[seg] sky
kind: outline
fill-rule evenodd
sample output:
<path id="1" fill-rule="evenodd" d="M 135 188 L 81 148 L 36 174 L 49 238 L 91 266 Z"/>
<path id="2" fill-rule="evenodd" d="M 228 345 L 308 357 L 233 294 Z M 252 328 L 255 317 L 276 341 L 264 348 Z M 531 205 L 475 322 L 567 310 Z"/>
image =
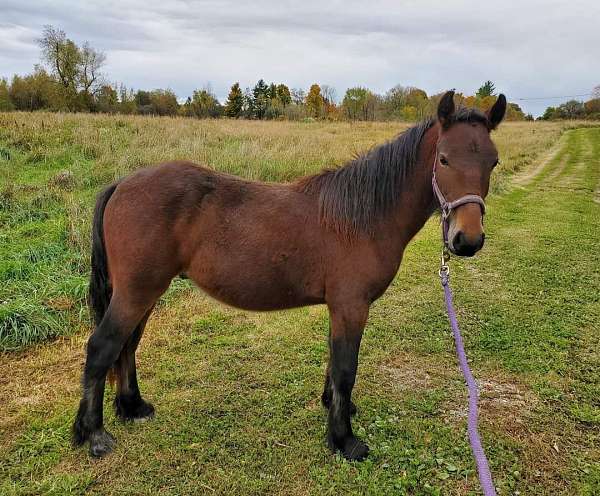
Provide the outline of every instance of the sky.
<path id="1" fill-rule="evenodd" d="M 252 87 L 259 78 L 306 90 L 313 82 L 333 86 L 340 100 L 348 87 L 363 86 L 382 94 L 397 84 L 422 88 L 430 95 L 452 88 L 469 95 L 488 79 L 512 101 L 537 117 L 547 106 L 560 104 L 568 98 L 545 98 L 590 93 L 600 82 L 600 0 L 451 1 L 447 0 L 344 1 L 232 0 L 126 0 L 80 1 L 0 0 L 0 78 L 29 72 L 41 59 L 36 41 L 47 23 L 64 30 L 78 45 L 86 41 L 106 53 L 107 61 L 103 71 L 110 82 L 122 82 L 135 89 L 171 88 L 181 99 L 208 85 L 223 102 L 232 83 L 239 81 L 242 87 Z"/>

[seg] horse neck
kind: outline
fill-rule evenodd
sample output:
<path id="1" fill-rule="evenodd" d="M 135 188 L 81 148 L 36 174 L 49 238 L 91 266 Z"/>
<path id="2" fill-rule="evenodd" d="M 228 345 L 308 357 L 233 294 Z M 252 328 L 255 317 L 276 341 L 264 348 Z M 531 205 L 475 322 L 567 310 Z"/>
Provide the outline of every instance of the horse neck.
<path id="1" fill-rule="evenodd" d="M 393 231 L 395 235 L 394 245 L 399 252 L 400 258 L 406 245 L 423 227 L 435 210 L 435 202 L 432 187 L 432 166 L 435 154 L 435 149 L 438 137 L 438 126 L 434 125 L 424 135 L 419 148 L 418 161 L 402 194 L 402 198 L 397 207 L 392 213 Z"/>

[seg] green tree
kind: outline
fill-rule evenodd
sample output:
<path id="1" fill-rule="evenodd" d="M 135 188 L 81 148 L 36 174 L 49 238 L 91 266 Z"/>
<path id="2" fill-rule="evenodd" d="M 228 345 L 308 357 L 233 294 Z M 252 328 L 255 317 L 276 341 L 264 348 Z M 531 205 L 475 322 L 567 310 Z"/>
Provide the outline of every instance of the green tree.
<path id="1" fill-rule="evenodd" d="M 411 105 L 405 105 L 401 110 L 400 117 L 405 121 L 409 122 L 413 122 L 417 120 L 417 108 Z"/>
<path id="2" fill-rule="evenodd" d="M 208 89 L 203 89 L 194 91 L 191 100 L 189 107 L 191 108 L 191 116 L 202 118 L 215 118 L 220 116 L 222 112 L 222 107 L 215 95 Z"/>
<path id="3" fill-rule="evenodd" d="M 505 119 L 511 121 L 521 121 L 526 120 L 526 116 L 518 104 L 514 103 L 508 103 L 507 108 Z"/>
<path id="4" fill-rule="evenodd" d="M 561 118 L 568 119 L 575 119 L 583 117 L 585 110 L 583 102 L 575 100 L 570 100 L 558 106 L 558 112 Z"/>
<path id="5" fill-rule="evenodd" d="M 283 113 L 284 108 L 281 102 L 278 97 L 277 97 L 270 100 L 267 106 L 265 113 L 265 118 L 270 120 L 279 118 Z"/>
<path id="6" fill-rule="evenodd" d="M 413 106 L 416 108 L 418 107 L 428 100 L 427 92 L 418 88 L 412 87 L 407 89 L 406 100 L 406 104 Z"/>
<path id="7" fill-rule="evenodd" d="M 65 32 L 46 24 L 42 36 L 38 41 L 42 54 L 42 59 L 47 65 L 51 73 L 62 86 L 66 101 L 70 110 L 90 109 L 94 103 L 93 94 L 102 84 L 102 78 L 100 70 L 104 63 L 106 58 L 104 54 L 90 46 L 86 41 L 80 49 L 71 39 L 67 38 Z"/>
<path id="8" fill-rule="evenodd" d="M 406 100 L 405 104 L 410 107 L 414 108 L 414 113 L 409 114 L 414 117 L 405 120 L 413 121 L 425 118 L 429 113 L 430 108 L 428 94 L 423 90 L 415 87 L 411 87 L 407 89 Z M 409 115 L 406 111 L 404 115 Z"/>
<path id="9" fill-rule="evenodd" d="M 14 105 L 12 104 L 9 93 L 9 87 L 6 79 L 0 79 L 0 111 L 10 111 L 14 109 Z"/>
<path id="10" fill-rule="evenodd" d="M 56 80 L 46 72 L 43 68 L 36 66 L 34 73 L 23 77 L 16 75 L 13 78 L 9 90 L 9 97 L 16 110 L 32 111 L 41 109 L 62 110 L 66 109 L 66 103 L 63 98 L 63 95 L 60 89 L 56 84 Z"/>
<path id="11" fill-rule="evenodd" d="M 488 80 L 478 89 L 476 93 L 476 97 L 481 98 L 489 97 L 494 95 L 495 87 L 495 86 L 492 81 Z"/>
<path id="12" fill-rule="evenodd" d="M 111 86 L 107 84 L 100 87 L 95 94 L 95 100 L 96 110 L 100 112 L 109 113 L 116 113 L 119 109 L 119 103 L 118 94 L 116 90 Z"/>
<path id="13" fill-rule="evenodd" d="M 231 87 L 225 106 L 225 114 L 229 117 L 237 118 L 241 116 L 243 111 L 244 103 L 244 96 L 238 81 Z"/>
<path id="14" fill-rule="evenodd" d="M 397 85 L 388 91 L 383 98 L 383 112 L 385 117 L 390 118 L 401 118 L 402 108 L 407 105 L 407 96 L 410 90 L 400 85 Z"/>
<path id="15" fill-rule="evenodd" d="M 557 109 L 554 107 L 547 107 L 544 113 L 541 117 L 542 120 L 553 120 L 558 117 L 557 116 Z"/>
<path id="16" fill-rule="evenodd" d="M 150 92 L 140 90 L 136 94 L 135 99 L 138 106 L 138 112 L 142 114 L 168 116 L 177 115 L 179 108 L 176 95 L 170 89 L 156 89 Z"/>
<path id="17" fill-rule="evenodd" d="M 51 72 L 58 80 L 65 89 L 76 92 L 77 88 L 79 73 L 80 54 L 77 45 L 71 40 L 67 38 L 65 32 L 50 25 L 45 25 L 42 37 L 37 41 L 42 51 L 42 58 L 48 66 Z"/>
<path id="18" fill-rule="evenodd" d="M 119 87 L 119 112 L 126 114 L 134 114 L 137 108 L 135 100 L 135 95 L 132 89 L 128 90 L 126 86 L 121 83 Z"/>
<path id="19" fill-rule="evenodd" d="M 347 89 L 342 104 L 347 117 L 352 120 L 373 120 L 376 100 L 371 91 L 366 88 L 357 87 Z"/>
<path id="20" fill-rule="evenodd" d="M 136 112 L 142 114 L 153 114 L 151 95 L 149 91 L 142 90 L 138 90 L 134 96 L 134 101 L 136 108 Z"/>
<path id="21" fill-rule="evenodd" d="M 260 79 L 255 86 L 252 91 L 253 96 L 253 100 L 252 104 L 254 117 L 258 119 L 263 119 L 270 99 L 270 94 L 269 88 L 266 84 L 263 79 Z"/>
<path id="22" fill-rule="evenodd" d="M 320 86 L 317 84 L 313 84 L 310 88 L 307 96 L 306 97 L 306 104 L 308 111 L 311 116 L 315 118 L 319 118 L 323 116 L 324 106 L 324 100 L 322 95 Z"/>

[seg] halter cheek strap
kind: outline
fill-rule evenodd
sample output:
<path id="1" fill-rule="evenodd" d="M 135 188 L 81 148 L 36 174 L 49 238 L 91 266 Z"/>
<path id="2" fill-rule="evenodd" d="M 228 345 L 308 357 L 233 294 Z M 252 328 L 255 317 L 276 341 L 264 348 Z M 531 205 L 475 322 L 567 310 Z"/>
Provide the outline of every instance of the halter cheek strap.
<path id="1" fill-rule="evenodd" d="M 432 185 L 434 193 L 440 205 L 442 216 L 442 227 L 444 243 L 446 247 L 448 243 L 448 217 L 452 211 L 462 205 L 470 203 L 475 203 L 479 205 L 481 209 L 482 215 L 484 215 L 486 209 L 484 200 L 481 196 L 473 194 L 468 194 L 450 202 L 446 200 L 437 182 L 436 175 L 436 166 L 438 158 L 438 155 L 436 151 L 433 164 Z"/>

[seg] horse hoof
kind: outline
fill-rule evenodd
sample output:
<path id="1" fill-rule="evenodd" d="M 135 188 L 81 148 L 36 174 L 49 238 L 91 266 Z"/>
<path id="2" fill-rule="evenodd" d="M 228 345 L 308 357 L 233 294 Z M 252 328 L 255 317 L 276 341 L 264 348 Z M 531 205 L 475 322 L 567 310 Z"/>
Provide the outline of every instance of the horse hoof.
<path id="1" fill-rule="evenodd" d="M 110 453 L 113 449 L 116 443 L 115 438 L 107 431 L 103 429 L 95 432 L 90 435 L 90 446 L 89 451 L 91 456 L 95 458 L 100 458 Z"/>
<path id="2" fill-rule="evenodd" d="M 361 441 L 356 438 L 351 438 L 346 441 L 344 448 L 341 451 L 342 455 L 349 461 L 362 461 L 366 459 L 369 453 L 369 449 L 366 443 Z"/>
<path id="3" fill-rule="evenodd" d="M 136 410 L 133 415 L 129 417 L 132 420 L 137 423 L 142 423 L 152 419 L 155 414 L 155 410 L 154 406 L 150 403 L 143 401 Z"/>
<path id="4" fill-rule="evenodd" d="M 154 417 L 155 409 L 153 405 L 143 400 L 139 400 L 135 402 L 128 401 L 127 398 L 116 397 L 115 400 L 115 410 L 118 417 L 125 421 L 144 422 Z"/>
<path id="5" fill-rule="evenodd" d="M 350 461 L 362 461 L 366 459 L 369 453 L 368 445 L 355 437 L 349 437 L 340 444 L 342 445 L 336 445 L 330 438 L 328 441 L 329 447 L 334 452 L 339 451 L 343 457 Z"/>

